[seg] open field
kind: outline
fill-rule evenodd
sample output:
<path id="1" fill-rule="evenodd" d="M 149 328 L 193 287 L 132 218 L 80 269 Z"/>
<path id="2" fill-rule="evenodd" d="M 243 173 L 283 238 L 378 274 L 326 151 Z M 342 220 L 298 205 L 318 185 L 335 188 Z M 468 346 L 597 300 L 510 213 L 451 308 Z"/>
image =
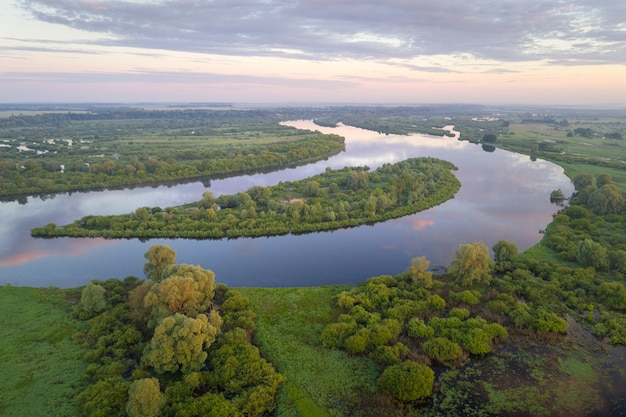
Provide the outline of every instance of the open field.
<path id="1" fill-rule="evenodd" d="M 618 122 L 612 119 L 605 120 L 583 121 L 572 123 L 566 128 L 552 125 L 535 123 L 513 123 L 508 126 L 508 133 L 499 136 L 496 146 L 550 160 L 564 167 L 566 174 L 571 178 L 584 172 L 596 175 L 607 173 L 613 177 L 613 181 L 622 189 L 626 190 L 626 139 L 611 139 L 606 137 L 607 132 L 614 129 L 619 132 L 626 131 L 626 121 Z M 577 135 L 567 134 L 577 128 L 589 127 L 595 133 L 587 137 Z"/>

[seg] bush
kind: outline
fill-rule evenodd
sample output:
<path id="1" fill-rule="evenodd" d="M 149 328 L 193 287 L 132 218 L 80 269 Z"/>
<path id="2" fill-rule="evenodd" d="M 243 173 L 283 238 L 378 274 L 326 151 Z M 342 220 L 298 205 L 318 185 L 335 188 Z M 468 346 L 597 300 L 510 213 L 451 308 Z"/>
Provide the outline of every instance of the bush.
<path id="1" fill-rule="evenodd" d="M 391 366 L 386 368 L 377 382 L 381 389 L 389 393 L 395 398 L 407 402 L 419 400 L 427 397 L 431 395 L 434 382 L 434 373 L 432 369 L 426 366 L 410 361 L 405 361 L 400 364 Z"/>

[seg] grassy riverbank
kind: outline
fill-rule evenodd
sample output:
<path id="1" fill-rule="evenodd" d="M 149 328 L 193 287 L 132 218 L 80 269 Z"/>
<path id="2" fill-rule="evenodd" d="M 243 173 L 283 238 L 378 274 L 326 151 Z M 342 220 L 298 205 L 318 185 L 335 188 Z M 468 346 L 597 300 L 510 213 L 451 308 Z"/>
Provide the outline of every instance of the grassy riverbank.
<path id="1" fill-rule="evenodd" d="M 585 415 L 590 410 L 605 415 L 622 410 L 623 404 L 615 401 L 625 374 L 618 368 L 624 360 L 626 348 L 607 346 L 571 320 L 568 333 L 548 343 L 531 334 L 514 336 L 508 343 L 482 359 L 469 361 L 459 369 L 440 369 L 437 386 L 430 404 L 422 413 L 429 416 L 452 416 L 464 407 L 470 415 L 515 415 L 530 413 L 534 415 L 555 416 L 563 409 L 570 415 Z M 391 410 L 388 397 L 376 393 L 376 381 L 379 375 L 378 366 L 368 358 L 350 355 L 344 351 L 327 348 L 321 344 L 319 337 L 324 327 L 337 319 L 333 299 L 348 288 L 343 285 L 295 288 L 238 288 L 250 301 L 250 308 L 257 316 L 256 344 L 287 381 L 279 391 L 275 417 L 371 416 L 384 415 Z M 0 393 L 0 414 L 10 416 L 80 416 L 74 397 L 85 387 L 80 377 L 87 365 L 81 359 L 83 351 L 70 340 L 76 326 L 69 313 L 70 304 L 62 290 L 50 289 L 0 287 L 0 330 L 4 336 L 0 344 L 0 353 L 4 371 Z M 416 415 L 405 409 L 405 415 Z"/>

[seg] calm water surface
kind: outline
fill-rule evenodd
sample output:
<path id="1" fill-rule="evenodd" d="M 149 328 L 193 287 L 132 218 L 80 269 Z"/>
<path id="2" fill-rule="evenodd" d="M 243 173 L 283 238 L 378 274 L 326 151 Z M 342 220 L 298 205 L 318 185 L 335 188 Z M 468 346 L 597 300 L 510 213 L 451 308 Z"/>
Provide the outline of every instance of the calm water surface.
<path id="1" fill-rule="evenodd" d="M 346 151 L 327 160 L 293 169 L 212 181 L 208 188 L 201 182 L 177 185 L 58 195 L 45 199 L 30 197 L 25 205 L 17 202 L 0 203 L 0 284 L 71 287 L 82 285 L 92 279 L 122 278 L 132 275 L 143 278 L 144 253 L 154 243 L 164 243 L 176 250 L 178 263 L 196 264 L 215 271 L 217 281 L 233 286 L 259 286 L 268 287 L 355 283 L 380 274 L 396 274 L 405 270 L 414 256 L 426 256 L 433 265 L 447 265 L 461 243 L 481 241 L 490 247 L 500 239 L 515 242 L 522 251 L 535 244 L 541 237 L 539 230 L 545 228 L 557 208 L 549 202 L 550 191 L 559 188 L 568 196 L 574 189 L 561 168 L 543 160 L 531 161 L 527 156 L 499 150 L 484 152 L 481 146 L 447 137 L 387 135 L 347 126 L 325 128 L 314 125 L 311 121 L 292 121 L 285 124 L 300 128 L 338 134 L 346 137 Z M 417 156 L 432 156 L 450 161 L 460 168 L 455 173 L 463 185 L 454 199 L 424 212 L 374 225 L 307 235 L 211 241 L 176 239 L 130 240 L 80 239 L 61 238 L 48 240 L 30 238 L 30 228 L 48 223 L 67 224 L 87 214 L 117 214 L 130 212 L 141 206 L 173 206 L 198 200 L 207 188 L 217 195 L 244 191 L 255 185 L 268 186 L 321 173 L 328 167 L 336 168 L 367 165 L 373 170 L 385 163 L 393 163 Z"/>

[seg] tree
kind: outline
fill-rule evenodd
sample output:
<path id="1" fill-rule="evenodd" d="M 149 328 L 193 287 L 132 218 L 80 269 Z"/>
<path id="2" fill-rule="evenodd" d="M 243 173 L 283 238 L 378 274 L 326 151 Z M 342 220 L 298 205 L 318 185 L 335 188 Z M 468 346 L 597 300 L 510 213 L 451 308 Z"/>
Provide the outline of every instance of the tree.
<path id="1" fill-rule="evenodd" d="M 148 251 L 144 255 L 144 257 L 147 261 L 142 271 L 146 274 L 147 278 L 155 282 L 159 282 L 162 278 L 162 272 L 168 265 L 172 265 L 176 263 L 176 251 L 165 245 L 158 244 L 150 247 Z"/>
<path id="2" fill-rule="evenodd" d="M 201 369 L 207 357 L 206 349 L 213 343 L 220 329 L 221 321 L 217 313 L 211 313 L 211 319 L 202 313 L 194 319 L 178 313 L 162 320 L 155 330 L 154 335 L 149 344 L 144 351 L 143 359 L 146 364 L 153 367 L 158 373 L 182 371 L 184 373 Z"/>
<path id="3" fill-rule="evenodd" d="M 594 179 L 593 175 L 586 173 L 582 173 L 574 177 L 572 181 L 574 185 L 576 191 L 580 191 L 586 187 L 594 185 L 593 184 L 593 179 Z"/>
<path id="4" fill-rule="evenodd" d="M 199 266 L 182 264 L 183 265 L 168 265 L 162 273 L 162 281 L 154 284 L 144 298 L 144 306 L 152 309 L 152 317 L 156 322 L 162 318 L 177 313 L 192 316 L 206 312 L 209 308 L 215 292 L 215 276 L 212 271 L 203 269 Z"/>
<path id="5" fill-rule="evenodd" d="M 129 383 L 124 380 L 121 376 L 114 376 L 101 379 L 89 386 L 76 397 L 76 399 L 84 416 L 97 417 L 119 416 L 124 415 L 124 406 L 128 400 L 128 395 Z"/>
<path id="6" fill-rule="evenodd" d="M 497 136 L 494 134 L 485 134 L 482 139 L 482 142 L 489 143 L 493 143 L 497 142 Z"/>
<path id="7" fill-rule="evenodd" d="M 491 279 L 491 261 L 488 249 L 486 245 L 480 242 L 462 244 L 455 254 L 450 266 L 449 271 L 463 286 L 471 286 L 475 284 L 488 284 Z"/>
<path id="8" fill-rule="evenodd" d="M 556 189 L 558 190 L 553 190 L 550 195 L 550 203 L 562 205 L 565 200 L 567 199 L 561 189 Z"/>
<path id="9" fill-rule="evenodd" d="M 146 295 L 154 284 L 152 281 L 145 281 L 133 289 L 129 294 L 128 303 L 130 310 L 130 316 L 137 325 L 142 328 L 146 325 L 152 310 L 151 308 L 146 306 L 144 302 L 145 295 Z"/>
<path id="10" fill-rule="evenodd" d="M 198 205 L 202 208 L 211 208 L 215 202 L 214 194 L 210 191 L 205 191 L 202 195 L 202 199 Z"/>
<path id="11" fill-rule="evenodd" d="M 126 408 L 127 413 L 131 417 L 154 417 L 158 415 L 160 407 L 163 401 L 162 395 L 160 391 L 159 380 L 155 378 L 143 378 L 133 382 L 129 390 L 129 397 Z"/>
<path id="12" fill-rule="evenodd" d="M 518 249 L 516 244 L 514 243 L 503 240 L 499 240 L 492 248 L 494 253 L 494 257 L 496 262 L 503 262 L 512 261 L 518 254 Z"/>
<path id="13" fill-rule="evenodd" d="M 81 305 L 87 312 L 92 313 L 100 313 L 105 309 L 107 305 L 106 301 L 105 296 L 106 291 L 104 287 L 93 282 L 89 282 L 85 287 L 82 292 L 81 297 Z"/>
<path id="14" fill-rule="evenodd" d="M 609 173 L 605 173 L 600 175 L 596 178 L 596 187 L 599 188 L 603 187 L 605 185 L 609 184 L 613 184 L 612 177 Z"/>
<path id="15" fill-rule="evenodd" d="M 434 373 L 432 369 L 426 366 L 410 361 L 405 361 L 397 365 L 392 365 L 385 369 L 377 382 L 378 386 L 383 390 L 389 393 L 399 400 L 408 402 L 422 399 L 431 395 L 434 382 Z"/>
<path id="16" fill-rule="evenodd" d="M 623 193 L 613 184 L 609 183 L 595 190 L 590 194 L 586 205 L 596 214 L 600 215 L 609 214 L 620 214 L 624 209 L 626 200 Z"/>
<path id="17" fill-rule="evenodd" d="M 135 210 L 135 218 L 140 221 L 145 221 L 149 218 L 150 214 L 149 209 L 145 207 L 141 207 Z"/>
<path id="18" fill-rule="evenodd" d="M 429 288 L 433 287 L 433 282 L 432 277 L 433 273 L 427 271 L 429 267 L 430 263 L 425 257 L 416 257 L 411 260 L 411 265 L 409 269 L 409 273 L 412 280 L 418 287 Z"/>
<path id="19" fill-rule="evenodd" d="M 274 409 L 276 392 L 285 381 L 284 377 L 276 372 L 272 364 L 262 357 L 258 348 L 252 345 L 248 340 L 246 333 L 243 329 L 236 329 L 224 334 L 216 344 L 212 347 L 209 362 L 211 371 L 209 379 L 212 384 L 218 387 L 221 392 L 235 404 L 245 417 L 260 417 L 269 413 Z"/>
<path id="20" fill-rule="evenodd" d="M 586 267 L 589 266 L 593 267 L 598 270 L 605 270 L 608 266 L 608 253 L 606 248 L 599 243 L 596 242 L 591 239 L 584 239 L 579 242 L 576 251 L 576 259 L 579 264 Z"/>

